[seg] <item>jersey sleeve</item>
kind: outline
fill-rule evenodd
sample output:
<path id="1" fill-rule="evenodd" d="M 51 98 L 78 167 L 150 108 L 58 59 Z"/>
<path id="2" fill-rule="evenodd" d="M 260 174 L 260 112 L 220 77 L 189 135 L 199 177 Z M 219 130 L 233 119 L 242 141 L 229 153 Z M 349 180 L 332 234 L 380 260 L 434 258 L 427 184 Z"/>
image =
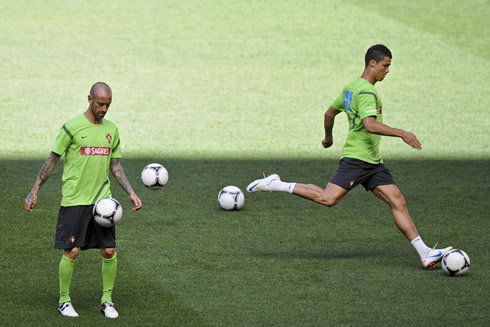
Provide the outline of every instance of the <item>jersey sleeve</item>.
<path id="1" fill-rule="evenodd" d="M 60 130 L 56 139 L 56 141 L 52 151 L 53 152 L 61 156 L 67 150 L 70 145 L 72 141 L 72 135 L 65 125 L 63 125 L 63 126 Z"/>
<path id="2" fill-rule="evenodd" d="M 335 109 L 340 110 L 345 110 L 344 105 L 344 92 L 342 92 L 334 101 L 331 106 Z"/>
<path id="3" fill-rule="evenodd" d="M 377 115 L 377 105 L 376 96 L 374 93 L 370 92 L 361 92 L 358 96 L 358 112 L 360 119 L 364 119 L 364 118 Z"/>
<path id="4" fill-rule="evenodd" d="M 111 154 L 111 158 L 121 158 L 122 156 L 120 149 L 121 148 L 120 144 L 120 140 L 119 133 L 118 129 L 116 127 L 116 131 L 115 131 Z"/>

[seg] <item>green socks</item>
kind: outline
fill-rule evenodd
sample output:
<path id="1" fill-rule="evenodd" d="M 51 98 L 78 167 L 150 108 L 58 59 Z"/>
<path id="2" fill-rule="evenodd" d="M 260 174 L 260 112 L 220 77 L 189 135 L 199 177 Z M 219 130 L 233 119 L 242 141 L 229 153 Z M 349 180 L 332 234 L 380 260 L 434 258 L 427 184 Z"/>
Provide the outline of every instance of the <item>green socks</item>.
<path id="1" fill-rule="evenodd" d="M 75 261 L 70 259 L 64 255 L 63 255 L 60 261 L 59 268 L 59 274 L 60 294 L 59 303 L 60 305 L 71 300 L 69 293 L 70 286 L 73 269 Z"/>
<path id="2" fill-rule="evenodd" d="M 117 267 L 117 254 L 115 254 L 113 258 L 109 259 L 102 258 L 102 269 L 103 291 L 103 295 L 100 303 L 112 302 L 112 292 L 116 275 Z M 63 254 L 59 266 L 59 274 L 60 294 L 59 303 L 60 305 L 71 300 L 69 293 L 71 281 L 75 260 L 70 259 Z"/>
<path id="3" fill-rule="evenodd" d="M 117 253 L 110 259 L 103 258 L 102 265 L 103 292 L 103 297 L 102 295 L 101 303 L 112 302 L 112 292 L 116 275 L 117 267 Z"/>

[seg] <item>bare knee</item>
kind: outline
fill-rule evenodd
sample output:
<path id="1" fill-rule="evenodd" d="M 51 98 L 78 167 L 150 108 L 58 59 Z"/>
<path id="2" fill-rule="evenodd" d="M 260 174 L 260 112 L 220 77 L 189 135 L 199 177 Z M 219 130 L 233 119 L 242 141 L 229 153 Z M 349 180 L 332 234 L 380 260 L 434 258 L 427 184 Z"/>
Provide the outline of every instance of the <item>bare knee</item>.
<path id="1" fill-rule="evenodd" d="M 397 186 L 393 184 L 394 185 L 385 185 L 376 187 L 373 192 L 376 196 L 385 202 L 390 206 L 392 210 L 403 211 L 407 209 L 406 201 L 403 195 L 400 191 Z"/>
<path id="2" fill-rule="evenodd" d="M 65 249 L 63 254 L 71 260 L 75 260 L 77 258 L 80 251 L 81 250 L 77 247 L 75 247 L 71 249 Z"/>
<path id="3" fill-rule="evenodd" d="M 329 199 L 324 202 L 323 203 L 324 205 L 328 207 L 332 207 L 336 205 L 339 201 L 340 200 Z"/>
<path id="4" fill-rule="evenodd" d="M 102 257 L 107 258 L 105 259 L 110 259 L 114 257 L 115 253 L 115 248 L 101 248 L 101 253 Z"/>
<path id="5" fill-rule="evenodd" d="M 312 184 L 296 184 L 293 192 L 294 194 L 315 202 L 329 207 L 336 205 L 347 192 L 346 190 L 337 185 L 330 183 L 328 183 L 326 188 L 324 189 Z"/>
<path id="6" fill-rule="evenodd" d="M 395 196 L 392 200 L 392 205 L 393 209 L 400 210 L 405 210 L 407 207 L 406 201 L 404 197 L 400 192 L 399 195 Z"/>
<path id="7" fill-rule="evenodd" d="M 318 202 L 323 205 L 327 206 L 328 207 L 332 207 L 339 203 L 340 199 L 341 198 L 334 197 L 330 195 L 329 195 L 324 192 L 321 196 Z"/>

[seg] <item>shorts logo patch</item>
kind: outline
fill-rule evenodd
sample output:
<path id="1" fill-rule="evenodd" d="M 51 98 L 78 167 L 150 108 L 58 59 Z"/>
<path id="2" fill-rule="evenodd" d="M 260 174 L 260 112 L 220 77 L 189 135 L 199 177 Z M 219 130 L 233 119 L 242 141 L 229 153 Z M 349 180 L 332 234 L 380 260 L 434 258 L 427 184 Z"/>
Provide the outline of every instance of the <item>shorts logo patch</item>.
<path id="1" fill-rule="evenodd" d="M 73 244 L 74 244 L 76 239 L 75 236 L 72 235 L 70 238 L 70 242 Z"/>
<path id="2" fill-rule="evenodd" d="M 349 183 L 349 187 L 352 188 L 355 182 L 355 180 L 350 180 Z"/>

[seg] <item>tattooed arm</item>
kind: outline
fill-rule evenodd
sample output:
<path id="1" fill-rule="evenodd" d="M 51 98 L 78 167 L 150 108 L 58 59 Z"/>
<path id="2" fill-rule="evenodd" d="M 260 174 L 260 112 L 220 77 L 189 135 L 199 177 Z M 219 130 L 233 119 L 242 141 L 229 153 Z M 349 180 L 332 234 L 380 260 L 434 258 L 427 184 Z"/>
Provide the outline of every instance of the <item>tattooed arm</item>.
<path id="1" fill-rule="evenodd" d="M 134 204 L 133 210 L 139 210 L 143 204 L 132 188 L 126 175 L 123 168 L 120 163 L 120 159 L 116 158 L 112 158 L 110 162 L 110 169 L 114 177 L 119 184 L 128 195 L 130 200 Z"/>
<path id="2" fill-rule="evenodd" d="M 53 152 L 51 152 L 49 156 L 43 165 L 38 175 L 34 185 L 25 200 L 25 209 L 30 212 L 32 212 L 32 210 L 35 206 L 37 202 L 37 195 L 41 187 L 46 181 L 51 174 L 53 170 L 61 156 Z"/>

